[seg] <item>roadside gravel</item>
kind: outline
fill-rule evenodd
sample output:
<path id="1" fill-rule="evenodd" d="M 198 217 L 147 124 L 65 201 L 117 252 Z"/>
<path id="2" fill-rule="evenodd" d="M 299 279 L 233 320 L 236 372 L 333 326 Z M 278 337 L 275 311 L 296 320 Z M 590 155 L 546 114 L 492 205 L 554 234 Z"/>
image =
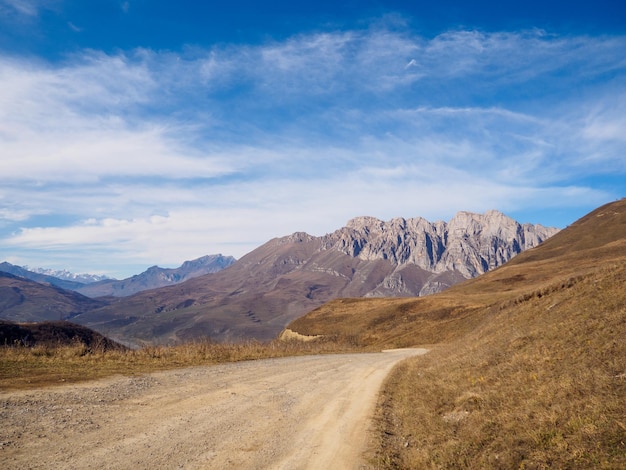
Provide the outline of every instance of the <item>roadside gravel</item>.
<path id="1" fill-rule="evenodd" d="M 407 349 L 379 353 L 308 356 L 264 360 L 172 370 L 139 377 L 119 377 L 76 385 L 70 385 L 35 391 L 0 392 L 0 469 L 86 469 L 95 468 L 122 469 L 338 469 L 367 468 L 361 458 L 367 438 L 367 431 L 378 392 L 385 377 L 398 361 L 427 350 Z"/>

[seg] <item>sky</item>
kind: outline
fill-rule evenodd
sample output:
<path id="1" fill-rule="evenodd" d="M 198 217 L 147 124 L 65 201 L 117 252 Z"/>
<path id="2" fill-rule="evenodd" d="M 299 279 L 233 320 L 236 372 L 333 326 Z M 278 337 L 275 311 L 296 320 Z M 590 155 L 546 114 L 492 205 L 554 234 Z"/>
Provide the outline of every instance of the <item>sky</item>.
<path id="1" fill-rule="evenodd" d="M 349 0 L 341 2 L 105 0 L 0 0 L 0 262 L 125 278 L 154 265 L 171 268 L 209 253 L 241 257 L 272 238 L 302 231 L 318 236 L 341 228 L 353 217 L 367 215 L 386 220 L 397 217 L 448 221 L 458 211 L 484 212 L 494 208 L 519 221 L 563 228 L 595 208 L 626 195 L 626 3 L 614 0 L 578 1 L 397 1 Z"/>

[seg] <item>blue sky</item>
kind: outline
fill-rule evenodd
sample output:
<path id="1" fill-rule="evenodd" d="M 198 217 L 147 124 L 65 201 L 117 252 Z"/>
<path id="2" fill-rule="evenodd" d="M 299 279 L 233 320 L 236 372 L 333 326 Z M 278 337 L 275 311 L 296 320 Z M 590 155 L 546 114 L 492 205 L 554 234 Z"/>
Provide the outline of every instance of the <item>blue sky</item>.
<path id="1" fill-rule="evenodd" d="M 155 264 L 169 268 L 205 254 L 221 253 L 240 257 L 271 238 L 302 230 L 319 236 L 343 226 L 352 216 L 369 215 L 386 220 L 396 217 L 448 220 L 457 212 L 497 209 L 520 221 L 563 227 L 598 206 L 626 196 L 626 5 L 615 1 L 574 2 L 348 1 L 293 2 L 114 0 L 0 0 L 0 259 L 16 264 L 106 274 L 122 279 Z"/>

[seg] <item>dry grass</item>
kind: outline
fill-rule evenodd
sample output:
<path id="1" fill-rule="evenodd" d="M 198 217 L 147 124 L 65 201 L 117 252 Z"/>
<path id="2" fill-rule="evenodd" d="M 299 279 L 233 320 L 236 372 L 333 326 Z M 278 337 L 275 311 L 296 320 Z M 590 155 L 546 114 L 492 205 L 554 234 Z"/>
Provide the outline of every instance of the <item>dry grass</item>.
<path id="1" fill-rule="evenodd" d="M 148 346 L 135 350 L 116 350 L 94 347 L 90 348 L 79 342 L 72 345 L 43 345 L 31 347 L 15 346 L 0 346 L 0 390 L 34 388 L 96 379 L 114 375 L 134 375 L 173 368 L 215 364 L 219 363 L 310 354 L 317 354 L 362 351 L 360 347 L 349 339 L 335 336 L 314 341 L 273 341 L 268 343 L 250 342 L 235 344 L 220 344 L 207 341 L 197 341 L 175 346 Z"/>
<path id="2" fill-rule="evenodd" d="M 384 468 L 626 468 L 626 276 L 626 264 L 602 269 L 569 287 L 559 284 L 527 296 L 519 301 L 491 307 L 484 312 L 482 325 L 461 339 L 437 347 L 428 355 L 405 363 L 390 376 L 381 399 L 381 428 L 378 463 Z"/>

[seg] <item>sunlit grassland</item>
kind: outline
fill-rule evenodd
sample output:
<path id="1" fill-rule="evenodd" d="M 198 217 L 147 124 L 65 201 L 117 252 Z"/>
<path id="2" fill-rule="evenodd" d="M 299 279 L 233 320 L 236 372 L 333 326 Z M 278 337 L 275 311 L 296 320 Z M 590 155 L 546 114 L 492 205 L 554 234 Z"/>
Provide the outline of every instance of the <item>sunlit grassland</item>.
<path id="1" fill-rule="evenodd" d="M 626 309 L 626 266 L 621 264 L 587 275 L 573 285 L 561 284 L 529 294 L 518 301 L 488 307 L 482 314 L 482 324 L 462 338 L 436 347 L 427 355 L 404 362 L 388 379 L 380 403 L 380 437 L 377 463 L 384 468 L 626 468 Z"/>

